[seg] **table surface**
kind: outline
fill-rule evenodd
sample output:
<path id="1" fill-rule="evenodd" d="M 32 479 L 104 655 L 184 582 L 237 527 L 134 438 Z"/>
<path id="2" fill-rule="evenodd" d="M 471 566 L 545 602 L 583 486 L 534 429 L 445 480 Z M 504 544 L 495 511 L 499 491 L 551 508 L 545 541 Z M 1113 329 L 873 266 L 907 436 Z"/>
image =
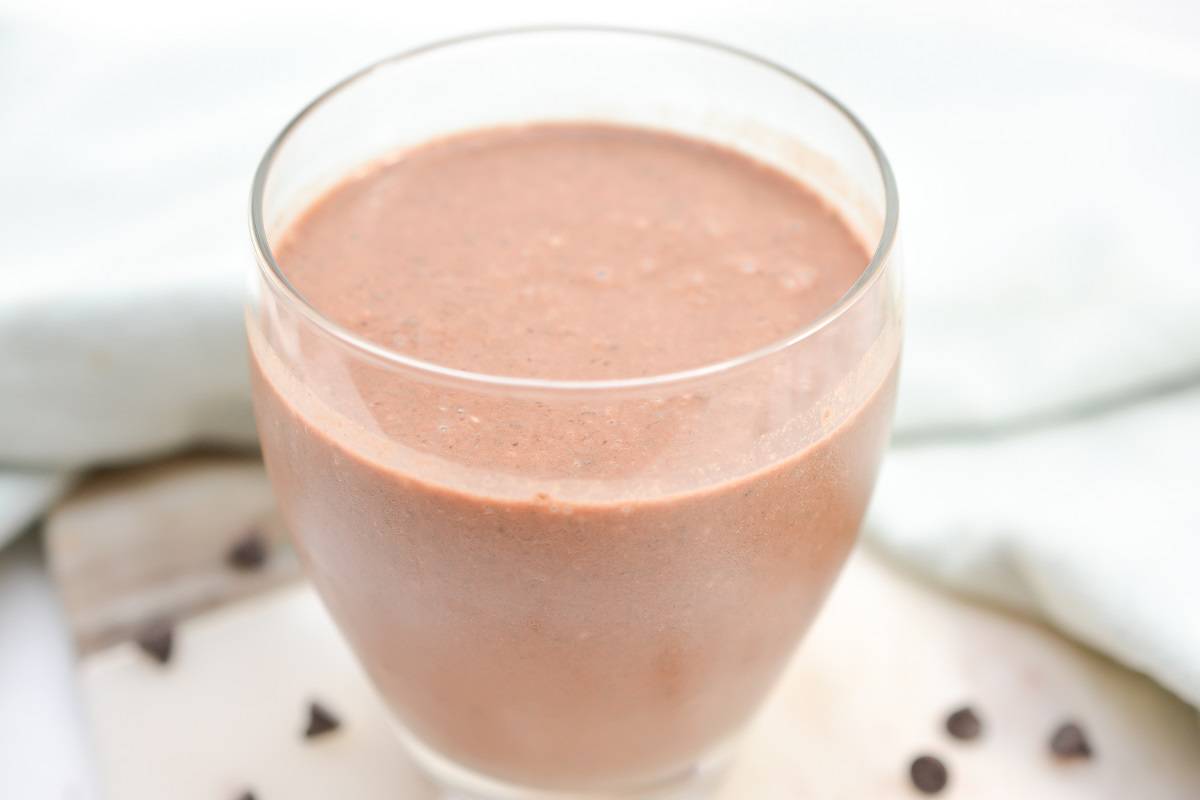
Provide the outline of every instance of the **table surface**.
<path id="1" fill-rule="evenodd" d="M 102 794 L 95 776 L 104 773 L 106 794 L 118 800 L 237 796 L 242 781 L 253 784 L 263 797 L 429 798 L 428 787 L 400 754 L 376 699 L 311 590 L 295 579 L 286 551 L 274 554 L 266 571 L 227 582 L 219 573 L 227 538 L 251 525 L 269 531 L 271 497 L 259 463 L 251 458 L 185 458 L 101 476 L 84 484 L 51 515 L 47 528 L 58 586 L 51 583 L 36 536 L 0 553 L 0 798 L 89 800 Z M 795 797 L 911 798 L 904 767 L 915 754 L 928 750 L 944 758 L 953 768 L 954 797 L 1035 799 L 1193 800 L 1200 795 L 1200 728 L 1195 712 L 1149 681 L 1035 623 L 936 592 L 862 549 L 854 558 L 776 695 L 749 732 L 721 800 L 790 800 Z M 134 609 L 159 614 L 166 602 L 179 624 L 176 658 L 163 670 L 122 639 L 120 620 Z M 303 698 L 314 693 L 330 700 L 353 724 L 320 750 L 307 749 L 295 734 Z M 1087 725 L 1099 754 L 1093 762 L 1062 765 L 1047 753 L 1049 731 L 1068 716 Z M 966 700 L 980 707 L 989 729 L 983 741 L 967 744 L 951 741 L 940 727 L 946 711 Z"/>
<path id="2" fill-rule="evenodd" d="M 775 693 L 744 737 L 733 766 L 713 800 L 793 800 L 797 798 L 907 800 L 917 796 L 908 780 L 907 766 L 918 753 L 934 753 L 949 766 L 952 782 L 942 797 L 980 800 L 1194 800 L 1200 796 L 1200 731 L 1193 713 L 1148 681 L 1034 623 L 949 598 L 909 579 L 864 549 L 853 557 L 826 609 Z M 110 796 L 124 800 L 235 798 L 249 787 L 262 799 L 435 800 L 431 787 L 402 753 L 380 704 L 309 586 L 299 582 L 192 618 L 176 630 L 176 656 L 163 668 L 126 642 L 89 655 L 80 666 L 80 675 Z M 1097 754 L 1092 761 L 1062 762 L 1048 752 L 1050 732 L 1069 716 L 1084 724 Z M 942 728 L 946 712 L 965 700 L 978 707 L 986 728 L 977 742 L 954 741 Z M 335 734 L 308 742 L 301 736 L 307 702 L 315 697 L 337 712 L 345 724 Z"/>
<path id="3" fill-rule="evenodd" d="M 38 541 L 30 538 L 0 555 L 0 653 L 0 705 L 7 719 L 0 726 L 0 794 L 3 798 L 88 800 L 99 797 L 93 756 L 85 734 L 73 656 L 53 586 L 44 571 Z M 1067 694 L 1109 693 L 1118 717 L 1139 705 L 1144 723 L 1147 697 L 1153 707 L 1150 717 L 1166 715 L 1157 734 L 1170 740 L 1179 735 L 1190 711 L 1174 707 L 1147 681 L 1059 639 L 1048 631 L 1037 631 L 1033 636 L 1087 663 L 1088 673 L 1101 676 L 1089 686 L 1068 686 Z M 913 748 L 930 744 L 949 751 L 952 763 L 974 771 L 976 781 L 998 773 L 986 765 L 979 747 L 956 750 L 937 736 L 935 719 L 907 714 L 899 718 L 888 714 L 881 724 L 884 729 L 899 727 Z M 1010 710 L 997 748 L 1008 752 L 1024 738 L 1028 753 L 1021 773 L 1027 781 L 1030 769 L 1045 753 L 1039 730 L 1012 730 L 1022 718 L 1040 728 L 1055 711 L 1035 703 L 1016 715 Z M 907 675 L 904 691 L 928 699 L 930 691 L 955 697 L 961 688 L 953 684 L 937 686 L 945 674 L 912 661 L 912 654 L 894 665 L 900 675 Z M 108 652 L 100 668 L 125 675 L 126 691 L 137 691 L 145 661 L 121 645 Z M 316 608 L 306 590 L 284 590 L 264 608 L 264 612 Z M 915 588 L 917 601 L 939 607 L 962 625 L 974 611 L 970 608 L 963 617 L 958 603 L 923 588 Z M 1132 795 L 1095 794 L 1096 784 L 1086 780 L 1078 785 L 1084 792 L 1062 792 L 1063 784 L 1049 794 L 1025 794 L 1026 798 L 1101 798 Z M 840 638 L 836 619 L 828 619 L 815 632 L 811 648 L 829 652 L 828 640 Z M 744 780 L 772 781 L 762 770 L 773 760 L 767 755 L 743 760 Z M 983 662 L 971 668 L 991 675 L 984 682 L 1010 684 L 1003 662 Z M 1143 795 L 1182 800 L 1200 796 L 1200 782 L 1171 794 Z M 216 614 L 207 624 L 211 635 L 224 626 L 239 624 L 227 614 Z M 857 715 L 871 711 L 878 698 L 868 692 L 861 698 Z M 993 626 L 1026 626 L 1026 622 L 997 616 Z M 941 661 L 943 651 L 933 651 L 917 661 Z M 1043 697 L 1057 691 L 1052 680 L 1037 691 Z M 941 632 L 950 643 L 958 633 L 951 624 Z M 883 734 L 884 747 L 895 747 L 896 734 Z M 775 741 L 773 747 L 794 748 L 800 741 Z M 857 604 L 871 602 L 871 596 L 856 590 Z M 833 615 L 844 616 L 849 610 L 835 605 Z M 821 673 L 820 658 L 807 669 Z M 355 687 L 352 704 L 363 702 Z M 372 725 L 365 728 L 378 735 L 381 731 Z M 993 795 L 970 793 L 973 799 Z M 820 760 L 829 754 L 809 753 Z"/>
<path id="4" fill-rule="evenodd" d="M 37 536 L 30 536 L 0 553 L 0 798 L 19 800 L 94 800 L 100 796 L 76 680 L 75 659 L 55 589 L 46 572 Z"/>

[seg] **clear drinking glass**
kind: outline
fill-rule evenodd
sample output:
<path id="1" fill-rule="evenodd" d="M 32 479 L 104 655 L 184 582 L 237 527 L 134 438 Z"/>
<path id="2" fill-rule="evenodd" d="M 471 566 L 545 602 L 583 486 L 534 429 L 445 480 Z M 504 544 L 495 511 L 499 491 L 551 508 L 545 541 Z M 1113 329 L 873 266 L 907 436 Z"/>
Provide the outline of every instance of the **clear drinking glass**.
<path id="1" fill-rule="evenodd" d="M 252 235 L 259 268 L 247 316 L 259 432 L 275 495 L 309 576 L 388 706 L 411 753 L 435 779 L 460 798 L 700 797 L 730 744 L 768 693 L 823 601 L 855 540 L 889 430 L 901 338 L 896 189 L 887 162 L 871 135 L 842 105 L 812 83 L 754 55 L 684 36 L 614 29 L 540 28 L 471 35 L 386 59 L 339 83 L 305 108 L 267 149 L 252 186 Z M 431 138 L 466 129 L 542 120 L 601 120 L 670 130 L 730 145 L 802 179 L 834 204 L 874 252 L 855 285 L 816 321 L 767 347 L 685 372 L 624 380 L 545 380 L 480 374 L 424 362 L 363 339 L 319 314 L 293 287 L 272 254 L 275 238 L 321 192 L 366 163 Z M 380 397 L 404 417 L 382 419 Z"/>

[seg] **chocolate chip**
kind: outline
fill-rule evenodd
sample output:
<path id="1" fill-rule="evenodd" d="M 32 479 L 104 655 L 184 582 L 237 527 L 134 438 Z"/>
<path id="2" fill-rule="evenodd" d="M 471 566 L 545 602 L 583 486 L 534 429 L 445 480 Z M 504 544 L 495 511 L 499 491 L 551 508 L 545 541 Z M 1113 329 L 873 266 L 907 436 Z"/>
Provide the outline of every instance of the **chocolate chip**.
<path id="1" fill-rule="evenodd" d="M 330 711 L 317 702 L 310 702 L 309 707 L 308 723 L 303 736 L 307 739 L 319 737 L 337 730 L 341 725 L 340 720 Z"/>
<path id="2" fill-rule="evenodd" d="M 967 741 L 976 739 L 981 735 L 983 728 L 982 722 L 978 715 L 970 706 L 964 706 L 952 712 L 946 719 L 945 726 L 948 733 L 956 739 Z"/>
<path id="3" fill-rule="evenodd" d="M 170 661 L 173 650 L 173 627 L 169 620 L 162 619 L 153 621 L 142 628 L 136 635 L 136 642 L 141 650 L 160 664 L 165 664 Z"/>
<path id="4" fill-rule="evenodd" d="M 921 792 L 927 794 L 937 794 L 945 788 L 948 782 L 948 772 L 946 766 L 937 758 L 927 755 L 921 755 L 910 764 L 910 775 L 913 785 Z"/>
<path id="5" fill-rule="evenodd" d="M 226 563 L 232 568 L 239 571 L 255 571 L 261 569 L 266 562 L 268 555 L 268 546 L 264 537 L 258 531 L 251 531 L 228 550 L 226 556 Z"/>
<path id="6" fill-rule="evenodd" d="M 1085 734 L 1079 725 L 1073 722 L 1067 722 L 1060 725 L 1054 732 L 1050 740 L 1050 748 L 1054 755 L 1061 759 L 1087 759 L 1092 757 L 1093 751 Z"/>
<path id="7" fill-rule="evenodd" d="M 238 796 L 237 800 L 256 800 L 256 796 L 254 792 L 249 790 L 244 792 Z"/>

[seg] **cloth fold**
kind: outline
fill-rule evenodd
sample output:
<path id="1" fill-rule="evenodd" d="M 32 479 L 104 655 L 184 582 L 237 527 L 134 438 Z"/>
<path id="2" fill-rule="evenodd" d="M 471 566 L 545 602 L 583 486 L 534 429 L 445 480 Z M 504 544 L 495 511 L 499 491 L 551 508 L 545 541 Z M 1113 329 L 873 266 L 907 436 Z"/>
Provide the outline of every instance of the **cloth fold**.
<path id="1" fill-rule="evenodd" d="M 690 30 L 755 50 L 817 78 L 862 114 L 887 149 L 899 177 L 908 272 L 909 323 L 895 440 L 868 523 L 872 541 L 932 580 L 1044 619 L 1200 704 L 1200 592 L 1193 577 L 1200 557 L 1200 208 L 1200 6 L 1110 1 L 1068 13 L 1031 2 L 1004 3 L 1003 13 L 942 0 L 890 16 L 858 1 L 801 12 L 788 2 L 764 2 L 750 12 L 731 2 L 689 4 L 685 24 L 675 9 L 619 1 L 606 10 L 611 22 Z M 196 442 L 253 443 L 240 308 L 250 257 L 244 222 L 249 179 L 261 150 L 295 108 L 362 61 L 462 29 L 562 17 L 555 4 L 530 2 L 515 10 L 451 2 L 424 17 L 351 5 L 334 21 L 238 5 L 236 30 L 207 5 L 183 28 L 150 3 L 127 3 L 142 27 L 115 27 L 110 3 L 60 16 L 31 2 L 25 12 L 0 16 L 0 220 L 0 259 L 6 278 L 0 297 L 0 542 L 20 530 L 69 483 L 71 475 L 94 464 L 143 458 Z"/>
<path id="2" fill-rule="evenodd" d="M 1199 595 L 1194 571 L 1200 560 L 1200 386 L 1186 391 L 1014 435 L 991 438 L 966 437 L 897 448 L 890 454 L 877 489 L 868 526 L 874 542 L 918 573 L 973 596 L 1036 615 L 1078 639 L 1153 677 L 1195 705 L 1200 705 L 1200 615 L 1194 613 Z"/>

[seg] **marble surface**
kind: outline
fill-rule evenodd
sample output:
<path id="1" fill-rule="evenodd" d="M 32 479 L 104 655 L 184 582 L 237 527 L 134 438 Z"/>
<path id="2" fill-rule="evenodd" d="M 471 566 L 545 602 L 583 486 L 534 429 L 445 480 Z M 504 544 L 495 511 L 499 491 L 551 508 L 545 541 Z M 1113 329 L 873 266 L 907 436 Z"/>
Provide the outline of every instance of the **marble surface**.
<path id="1" fill-rule="evenodd" d="M 375 695 L 312 591 L 300 580 L 253 582 L 289 570 L 286 546 L 274 553 L 265 574 L 217 581 L 231 536 L 269 518 L 269 490 L 254 459 L 206 455 L 110 473 L 86 482 L 52 514 L 46 526 L 60 588 L 47 579 L 38 539 L 31 537 L 0 555 L 0 798 L 234 799 L 251 786 L 260 798 L 433 798 L 432 790 L 400 750 Z M 818 798 L 912 798 L 906 766 L 918 753 L 934 753 L 950 766 L 948 797 L 975 798 L 1194 800 L 1200 793 L 1200 722 L 1194 710 L 1147 679 L 1071 642 L 1044 626 L 928 587 L 860 547 L 779 689 L 745 737 L 719 800 Z M 163 605 L 181 618 L 173 661 L 160 667 L 122 637 L 111 615 L 156 614 Z M 1046 747 L 1053 727 L 1069 718 L 1084 724 L 1098 756 L 1090 762 L 1060 764 Z M 946 712 L 967 701 L 979 709 L 987 728 L 982 741 L 952 741 L 940 727 Z M 301 738 L 307 702 L 324 701 L 347 721 L 342 732 L 311 743 Z"/>
<path id="2" fill-rule="evenodd" d="M 1039 625 L 946 597 L 907 578 L 863 550 L 852 561 L 829 605 L 774 696 L 746 736 L 717 800 L 792 800 L 796 798 L 913 798 L 906 765 L 920 752 L 935 754 L 950 767 L 951 783 L 942 796 L 950 798 L 1052 800 L 1191 800 L 1200 795 L 1200 727 L 1193 711 L 1147 680 L 1067 641 Z M 79 671 L 110 796 L 124 800 L 232 798 L 251 787 L 259 798 L 329 798 L 432 800 L 436 794 L 400 751 L 381 706 L 311 590 L 302 583 L 193 618 L 176 633 L 176 657 L 164 668 L 127 643 L 88 656 Z M 1063 764 L 1050 755 L 1047 742 L 1056 725 L 1071 717 L 1085 726 L 1097 754 L 1093 760 Z M 978 708 L 987 728 L 982 739 L 968 743 L 951 740 L 941 727 L 945 713 L 966 700 Z M 323 739 L 303 740 L 306 703 L 316 698 L 346 720 L 343 729 Z"/>

